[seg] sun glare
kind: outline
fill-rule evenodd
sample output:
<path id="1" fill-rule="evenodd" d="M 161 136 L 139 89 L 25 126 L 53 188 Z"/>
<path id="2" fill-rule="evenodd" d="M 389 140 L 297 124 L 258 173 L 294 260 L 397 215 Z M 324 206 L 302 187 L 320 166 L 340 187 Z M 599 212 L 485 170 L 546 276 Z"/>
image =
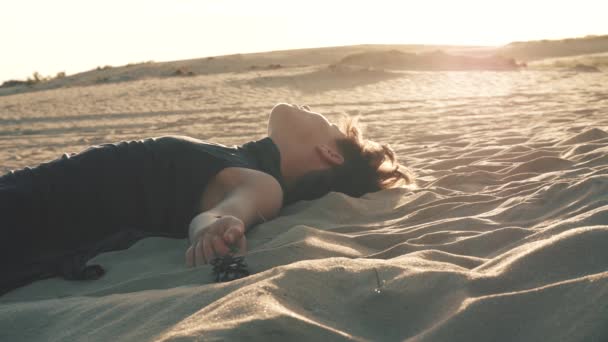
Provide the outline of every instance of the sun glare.
<path id="1" fill-rule="evenodd" d="M 22 0 L 5 5 L 0 13 L 0 31 L 14 33 L 3 36 L 3 62 L 0 68 L 0 79 L 23 78 L 35 70 L 48 74 L 63 71 L 70 73 L 91 69 L 98 65 L 116 65 L 149 60 L 161 61 L 185 59 L 216 55 L 314 47 L 359 44 L 401 44 L 500 45 L 513 41 L 562 38 L 608 33 L 608 23 L 602 15 L 608 11 L 608 3 L 599 0 L 561 1 L 492 1 L 472 0 L 450 1 L 446 0 L 410 1 L 383 0 L 367 1 L 331 1 L 311 0 L 297 4 L 274 0 L 249 1 L 243 0 L 181 0 L 177 1 L 155 0 L 149 1 L 135 0 L 124 2 L 117 0 L 82 2 L 74 0 L 61 0 L 50 2 L 35 0 Z"/>

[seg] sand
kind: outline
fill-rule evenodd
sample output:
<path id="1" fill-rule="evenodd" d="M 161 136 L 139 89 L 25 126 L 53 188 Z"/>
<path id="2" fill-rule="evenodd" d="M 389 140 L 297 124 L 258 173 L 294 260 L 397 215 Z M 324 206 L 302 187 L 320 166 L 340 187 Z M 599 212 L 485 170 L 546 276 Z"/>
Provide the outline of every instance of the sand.
<path id="1" fill-rule="evenodd" d="M 248 231 L 248 262 L 252 275 L 229 283 L 215 284 L 209 266 L 185 269 L 183 256 L 187 241 L 158 238 L 145 238 L 127 250 L 103 254 L 92 261 L 105 265 L 109 272 L 99 281 L 79 282 L 51 279 L 36 282 L 0 297 L 0 341 L 291 340 L 336 341 L 606 341 L 608 335 L 608 74 L 561 72 L 409 72 L 396 74 L 373 70 L 350 78 L 347 72 L 337 75 L 327 68 L 308 67 L 180 77 L 58 89 L 0 97 L 0 167 L 2 172 L 51 159 L 63 152 L 76 152 L 91 144 L 169 134 L 182 134 L 229 145 L 264 137 L 267 113 L 275 102 L 304 103 L 336 120 L 341 112 L 360 115 L 368 138 L 392 144 L 400 159 L 418 174 L 417 186 L 379 191 L 356 199 L 335 192 L 315 201 L 302 201 L 282 209 L 280 216 Z"/>

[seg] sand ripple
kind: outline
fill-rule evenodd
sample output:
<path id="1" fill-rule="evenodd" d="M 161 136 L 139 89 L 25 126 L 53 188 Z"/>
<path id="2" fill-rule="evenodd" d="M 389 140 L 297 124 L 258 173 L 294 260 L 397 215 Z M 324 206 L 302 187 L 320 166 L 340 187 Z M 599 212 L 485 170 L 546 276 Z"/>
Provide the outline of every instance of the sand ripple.
<path id="1" fill-rule="evenodd" d="M 268 110 L 276 101 L 304 102 L 336 119 L 341 111 L 361 115 L 369 137 L 393 145 L 401 161 L 412 167 L 419 176 L 417 187 L 392 189 L 354 198 L 333 192 L 316 201 L 298 203 L 283 209 L 281 216 L 250 231 L 248 262 L 254 275 L 228 284 L 213 284 L 209 266 L 189 271 L 182 266 L 185 242 L 156 238 L 144 239 L 128 250 L 100 255 L 96 260 L 108 265 L 109 273 L 99 281 L 77 284 L 56 279 L 38 282 L 4 296 L 0 308 L 0 332 L 13 340 L 287 340 L 535 341 L 599 341 L 608 339 L 608 96 L 606 74 L 461 72 L 413 73 L 341 87 L 338 81 L 315 93 L 309 84 L 289 88 L 288 71 L 272 71 L 262 83 L 255 73 L 203 76 L 186 79 L 149 80 L 97 87 L 62 89 L 0 98 L 0 156 L 5 170 L 38 162 L 60 151 L 101 141 L 177 132 L 229 144 L 260 137 Z M 315 72 L 299 78 L 300 82 L 322 81 L 322 74 Z"/>

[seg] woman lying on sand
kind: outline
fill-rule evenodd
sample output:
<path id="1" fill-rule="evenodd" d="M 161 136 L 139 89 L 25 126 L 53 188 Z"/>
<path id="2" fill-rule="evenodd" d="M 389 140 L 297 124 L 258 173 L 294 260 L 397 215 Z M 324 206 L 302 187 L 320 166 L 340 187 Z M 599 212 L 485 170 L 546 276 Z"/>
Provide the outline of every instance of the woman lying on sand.
<path id="1" fill-rule="evenodd" d="M 385 188 L 412 181 L 411 173 L 396 161 L 394 153 L 389 146 L 363 140 L 360 131 L 350 117 L 341 129 L 308 107 L 281 103 L 272 108 L 268 124 L 268 137 L 239 146 L 228 147 L 181 136 L 171 136 L 93 146 L 77 154 L 65 154 L 60 158 L 37 166 L 10 172 L 0 178 L 0 218 L 2 233 L 0 245 L 2 269 L 1 294 L 35 280 L 60 275 L 67 279 L 96 279 L 104 273 L 99 265 L 86 266 L 86 261 L 101 252 L 127 248 L 137 240 L 148 236 L 189 237 L 190 245 L 186 252 L 186 265 L 193 266 L 209 263 L 214 257 L 228 255 L 235 247 L 241 254 L 246 251 L 246 228 L 276 216 L 283 205 L 318 198 L 332 190 L 356 197 Z"/>

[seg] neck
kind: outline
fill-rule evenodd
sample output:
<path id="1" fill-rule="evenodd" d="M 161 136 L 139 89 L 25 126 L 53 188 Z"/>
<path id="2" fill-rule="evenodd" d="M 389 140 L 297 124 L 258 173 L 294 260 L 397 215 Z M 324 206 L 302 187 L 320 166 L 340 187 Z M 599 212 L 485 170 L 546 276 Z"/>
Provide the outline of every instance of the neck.
<path id="1" fill-rule="evenodd" d="M 314 161 L 316 157 L 314 149 L 302 144 L 290 144 L 278 142 L 275 141 L 281 156 L 281 172 L 285 185 L 288 190 L 292 189 L 298 180 L 300 178 L 309 172 L 320 168 L 320 165 Z"/>
<path id="2" fill-rule="evenodd" d="M 289 190 L 295 185 L 298 179 L 308 172 L 307 165 L 301 165 L 302 158 L 286 149 L 284 154 L 281 149 L 281 155 L 285 155 L 285 158 L 281 158 L 281 170 L 284 181 L 287 188 Z"/>

